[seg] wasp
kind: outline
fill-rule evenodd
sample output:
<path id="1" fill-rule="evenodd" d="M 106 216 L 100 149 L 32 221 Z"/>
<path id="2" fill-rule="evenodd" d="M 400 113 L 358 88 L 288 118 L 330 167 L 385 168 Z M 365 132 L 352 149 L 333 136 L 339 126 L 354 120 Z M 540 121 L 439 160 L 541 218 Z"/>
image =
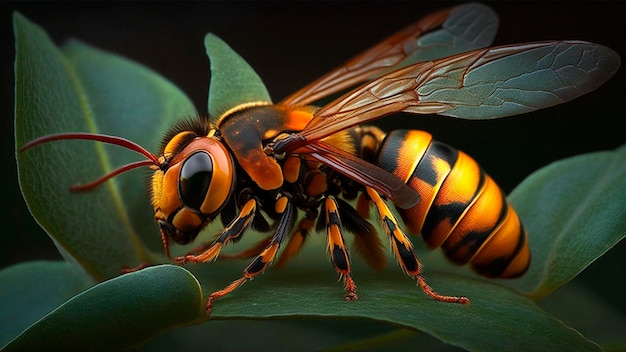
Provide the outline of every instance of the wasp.
<path id="1" fill-rule="evenodd" d="M 402 271 L 417 282 L 425 294 L 438 301 L 470 304 L 467 297 L 438 294 L 426 281 L 409 235 L 421 234 L 430 249 L 441 248 L 449 260 L 457 264 L 468 264 L 481 275 L 497 278 L 514 278 L 526 273 L 531 257 L 526 229 L 494 180 L 468 154 L 435 140 L 429 132 L 414 130 L 397 130 L 387 133 L 366 123 L 397 113 L 434 114 L 466 119 L 492 119 L 515 115 L 563 103 L 600 87 L 619 67 L 619 55 L 602 45 L 580 41 L 547 41 L 490 47 L 497 27 L 497 18 L 491 9 L 481 4 L 468 4 L 437 11 L 406 27 L 332 71 L 275 104 L 269 101 L 250 101 L 233 107 L 219 116 L 199 117 L 176 124 L 164 137 L 160 153 L 154 154 L 123 137 L 79 132 L 43 136 L 24 145 L 21 150 L 51 141 L 79 139 L 113 144 L 142 154 L 146 159 L 123 166 L 90 183 L 72 187 L 73 191 L 87 191 L 126 171 L 147 166 L 154 171 L 149 185 L 155 220 L 158 225 L 165 253 L 170 258 L 170 243 L 187 244 L 195 240 L 200 231 L 219 217 L 224 227 L 212 241 L 173 261 L 180 264 L 209 262 L 218 258 L 225 245 L 239 241 L 249 229 L 269 233 L 261 242 L 234 256 L 253 258 L 241 277 L 208 297 L 206 308 L 209 314 L 214 302 L 265 271 L 273 262 L 282 267 L 299 252 L 311 232 L 324 232 L 330 262 L 343 280 L 346 300 L 358 300 L 357 288 L 351 272 L 351 257 L 345 239 L 349 232 L 354 238 L 354 248 L 375 270 L 383 267 L 386 258 L 377 228 L 370 220 L 372 208 Z M 349 90 L 331 102 L 319 108 L 315 101 Z"/>

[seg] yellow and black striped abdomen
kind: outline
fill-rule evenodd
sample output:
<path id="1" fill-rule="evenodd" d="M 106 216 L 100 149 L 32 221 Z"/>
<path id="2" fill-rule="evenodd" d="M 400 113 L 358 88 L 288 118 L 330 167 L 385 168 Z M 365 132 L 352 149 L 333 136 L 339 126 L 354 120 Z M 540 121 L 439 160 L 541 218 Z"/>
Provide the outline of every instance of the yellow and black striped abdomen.
<path id="1" fill-rule="evenodd" d="M 420 202 L 412 208 L 398 210 L 408 230 L 414 234 L 422 234 L 426 243 L 431 249 L 441 247 L 448 258 L 453 262 L 459 264 L 470 263 L 475 271 L 485 276 L 510 278 L 522 275 L 527 269 L 530 259 L 527 235 L 516 213 L 507 201 L 502 191 L 497 185 L 470 156 L 447 145 L 433 140 L 428 132 L 414 130 L 395 130 L 385 137 L 378 151 L 377 164 L 401 179 L 419 194 Z"/>

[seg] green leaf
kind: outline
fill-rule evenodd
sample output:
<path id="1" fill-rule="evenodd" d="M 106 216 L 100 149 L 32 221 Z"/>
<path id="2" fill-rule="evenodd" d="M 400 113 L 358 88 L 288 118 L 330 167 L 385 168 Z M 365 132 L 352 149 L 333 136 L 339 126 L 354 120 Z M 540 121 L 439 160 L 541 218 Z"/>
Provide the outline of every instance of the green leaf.
<path id="1" fill-rule="evenodd" d="M 36 321 L 60 305 L 65 301 L 88 287 L 92 284 L 83 273 L 79 272 L 77 268 L 66 262 L 57 262 L 39 261 L 22 263 L 3 269 L 0 273 L 0 346 L 4 345 Z"/>
<path id="2" fill-rule="evenodd" d="M 578 331 L 602 345 L 605 350 L 622 351 L 626 350 L 626 337 L 624 333 L 626 329 L 626 311 L 610 305 L 599 297 L 597 293 L 576 282 L 572 282 L 541 301 L 541 305 L 545 310 L 558 317 L 565 323 L 571 326 L 575 326 Z M 572 309 L 575 307 L 586 307 L 583 309 Z"/>
<path id="3" fill-rule="evenodd" d="M 299 317 L 295 319 L 253 320 L 215 320 L 206 324 L 188 327 L 158 337 L 141 349 L 146 352 L 185 350 L 193 350 L 201 346 L 211 346 L 212 350 L 251 351 L 269 349 L 275 352 L 284 351 L 376 351 L 407 351 L 416 349 L 433 352 L 442 351 L 450 352 L 462 350 L 443 343 L 432 336 L 417 331 L 399 328 L 375 321 L 355 319 L 310 319 Z M 234 332 L 245 332 L 246 338 L 215 338 L 215 336 L 229 336 Z M 212 334 L 206 333 L 209 328 Z"/>
<path id="4" fill-rule="evenodd" d="M 626 164 L 626 145 L 614 151 L 600 152 L 581 155 L 556 162 L 538 171 L 527 178 L 511 193 L 510 200 L 517 210 L 528 231 L 531 250 L 533 257 L 529 270 L 522 278 L 510 282 L 511 286 L 537 299 L 545 297 L 569 281 L 595 260 L 626 236 Z"/>
<path id="5" fill-rule="evenodd" d="M 383 273 L 374 274 L 355 270 L 354 274 L 360 299 L 353 302 L 343 300 L 343 286 L 334 280 L 334 274 L 329 264 L 326 271 L 323 267 L 269 273 L 260 279 L 250 282 L 231 295 L 218 300 L 214 304 L 211 319 L 265 319 L 289 318 L 362 319 L 373 320 L 407 328 L 423 331 L 447 343 L 469 350 L 499 350 L 503 346 L 510 346 L 510 351 L 536 350 L 541 347 L 550 350 L 599 350 L 598 346 L 544 311 L 532 301 L 509 289 L 496 284 L 454 275 L 428 274 L 429 283 L 439 292 L 445 294 L 463 294 L 471 298 L 471 305 L 467 306 L 434 301 L 422 293 L 419 287 L 396 268 Z M 204 288 L 218 289 L 214 274 L 209 281 L 202 281 Z M 221 272 L 221 265 L 217 268 L 205 268 L 214 273 Z M 312 349 L 323 348 L 312 341 Z M 206 280 L 208 276 L 199 274 L 200 278 Z M 230 280 L 222 279 L 226 284 Z M 211 329 L 209 320 L 207 329 Z"/>
<path id="6" fill-rule="evenodd" d="M 208 113 L 214 120 L 230 109 L 235 107 L 241 104 L 253 102 L 271 102 L 271 98 L 264 84 L 256 72 L 235 52 L 225 43 L 220 38 L 210 33 L 205 36 L 205 43 L 206 51 L 210 61 L 211 67 L 211 76 L 210 91 L 208 101 Z"/>
<path id="7" fill-rule="evenodd" d="M 63 51 L 59 50 L 41 28 L 16 13 L 14 19 L 16 42 L 16 75 L 15 126 L 17 147 L 37 137 L 52 133 L 85 131 L 104 133 L 128 138 L 154 151 L 163 131 L 182 116 L 196 114 L 190 100 L 168 81 L 145 68 L 127 60 L 75 42 L 70 43 Z M 117 275 L 123 265 L 133 266 L 151 259 L 142 241 L 151 241 L 155 250 L 160 243 L 155 234 L 158 230 L 152 219 L 152 208 L 143 184 L 145 175 L 137 171 L 122 175 L 92 191 L 77 195 L 69 193 L 67 188 L 73 184 L 89 182 L 119 166 L 141 158 L 134 153 L 98 143 L 79 141 L 66 141 L 52 143 L 17 153 L 18 173 L 22 193 L 31 212 L 40 225 L 46 230 L 65 257 L 80 264 L 93 277 L 99 280 Z"/>
<path id="8" fill-rule="evenodd" d="M 204 304 L 200 288 L 194 276 L 182 268 L 170 265 L 164 265 L 146 269 L 109 280 L 95 286 L 74 297 L 44 317 L 6 346 L 2 351 L 65 351 L 70 350 L 111 351 L 134 350 L 153 337 L 166 331 L 185 325 L 196 323 L 204 316 Z"/>
<path id="9" fill-rule="evenodd" d="M 70 41 L 65 47 L 64 52 L 81 78 L 83 86 L 90 97 L 91 106 L 100 132 L 127 138 L 138 143 L 147 149 L 157 153 L 162 134 L 183 118 L 197 115 L 192 103 L 179 89 L 151 70 L 122 58 L 96 49 L 76 41 Z M 154 244 L 151 249 L 162 252 L 161 242 L 158 238 L 156 225 L 149 227 L 144 226 L 153 223 L 153 211 L 146 188 L 137 185 L 145 183 L 146 172 L 139 172 L 132 175 L 121 175 L 115 179 L 123 204 L 118 207 L 127 214 L 133 231 L 147 244 Z M 110 165 L 123 165 L 138 159 L 135 153 L 121 153 L 119 148 L 111 146 L 106 149 Z"/>

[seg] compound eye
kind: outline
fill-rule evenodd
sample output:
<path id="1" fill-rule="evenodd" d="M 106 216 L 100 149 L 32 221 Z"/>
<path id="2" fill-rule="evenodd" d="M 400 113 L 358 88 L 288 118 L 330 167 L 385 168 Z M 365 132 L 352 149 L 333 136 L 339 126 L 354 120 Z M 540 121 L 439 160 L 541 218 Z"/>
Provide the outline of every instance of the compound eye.
<path id="1" fill-rule="evenodd" d="M 184 204 L 194 209 L 199 209 L 203 203 L 206 195 L 210 186 L 213 175 L 213 162 L 210 156 L 205 152 L 196 152 L 187 158 L 183 163 L 180 174 L 179 181 L 179 193 Z"/>

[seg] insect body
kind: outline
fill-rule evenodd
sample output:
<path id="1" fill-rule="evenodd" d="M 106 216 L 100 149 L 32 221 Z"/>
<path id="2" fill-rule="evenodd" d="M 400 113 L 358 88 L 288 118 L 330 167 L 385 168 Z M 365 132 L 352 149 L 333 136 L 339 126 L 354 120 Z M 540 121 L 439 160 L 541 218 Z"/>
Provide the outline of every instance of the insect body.
<path id="1" fill-rule="evenodd" d="M 154 213 L 168 258 L 170 240 L 182 244 L 191 242 L 206 225 L 219 217 L 225 226 L 213 242 L 174 260 L 180 264 L 208 262 L 217 258 L 226 244 L 240 240 L 249 228 L 271 233 L 264 241 L 238 255 L 254 257 L 239 279 L 208 297 L 207 312 L 215 301 L 264 271 L 276 258 L 281 266 L 297 253 L 312 230 L 325 232 L 330 260 L 344 280 L 347 300 L 357 299 L 356 285 L 351 276 L 350 257 L 344 238 L 348 232 L 354 235 L 356 248 L 371 266 L 381 269 L 385 260 L 380 239 L 368 218 L 372 207 L 402 270 L 417 281 L 425 293 L 439 301 L 469 303 L 467 297 L 439 295 L 425 282 L 408 233 L 422 234 L 429 248 L 441 247 L 449 259 L 458 264 L 470 263 L 478 273 L 491 277 L 516 277 L 523 274 L 531 261 L 527 235 L 518 217 L 494 181 L 467 154 L 433 140 L 428 132 L 401 129 L 388 134 L 363 124 L 394 113 L 437 114 L 469 119 L 499 118 L 559 104 L 596 89 L 618 69 L 620 56 L 604 46 L 578 41 L 548 41 L 479 49 L 492 41 L 496 20 L 491 10 L 481 5 L 472 4 L 439 11 L 409 26 L 275 105 L 268 101 L 241 102 L 216 118 L 199 118 L 179 123 L 165 137 L 160 155 L 154 155 L 126 139 L 98 134 L 73 133 L 45 136 L 26 144 L 23 149 L 45 142 L 63 139 L 87 139 L 119 145 L 143 154 L 147 160 L 129 164 L 89 184 L 74 188 L 87 191 L 119 173 L 141 166 L 150 166 L 154 171 L 151 184 Z M 310 105 L 319 99 L 364 82 L 368 82 L 319 109 Z M 393 202 L 402 220 L 388 207 Z"/>

